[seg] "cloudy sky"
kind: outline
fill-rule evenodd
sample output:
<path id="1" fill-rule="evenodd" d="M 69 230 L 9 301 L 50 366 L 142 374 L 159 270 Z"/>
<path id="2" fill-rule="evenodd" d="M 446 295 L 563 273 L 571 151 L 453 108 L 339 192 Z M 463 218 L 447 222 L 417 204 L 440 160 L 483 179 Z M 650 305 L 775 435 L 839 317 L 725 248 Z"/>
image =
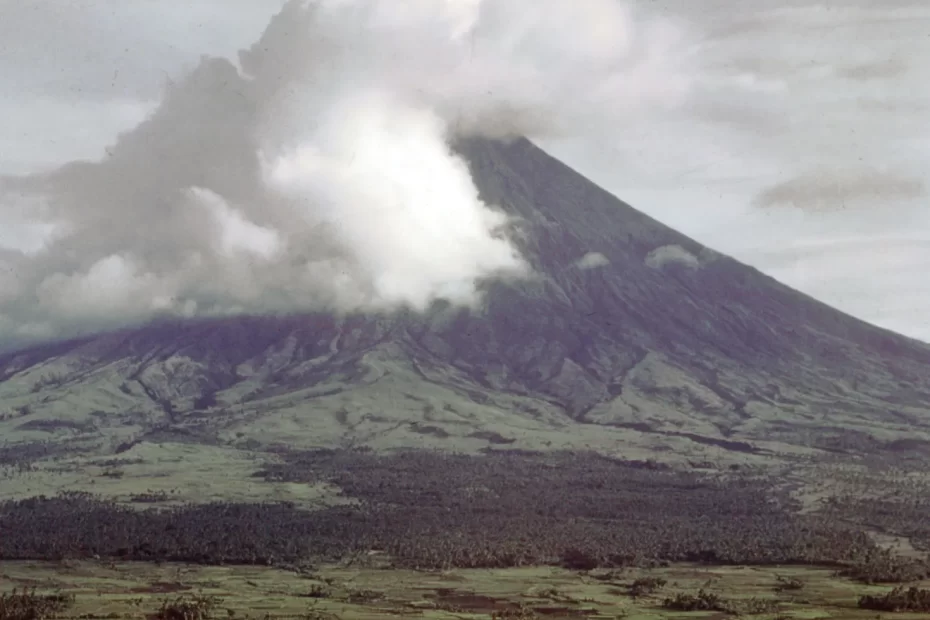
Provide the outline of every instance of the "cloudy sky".
<path id="1" fill-rule="evenodd" d="M 344 306 L 423 305 L 436 296 L 468 300 L 475 276 L 522 269 L 520 258 L 492 232 L 502 223 L 476 197 L 454 158 L 442 149 L 442 136 L 461 124 L 486 133 L 520 131 L 621 197 L 662 221 L 842 310 L 930 342 L 930 211 L 926 206 L 930 161 L 930 6 L 919 0 L 752 1 L 470 0 L 322 0 L 320 14 L 270 21 L 284 3 L 278 0 L 32 0 L 0 4 L 0 173 L 9 179 L 0 184 L 0 341 L 55 335 L 71 325 L 105 326 L 102 315 L 137 321 L 158 310 L 196 313 L 298 308 L 313 302 L 293 292 L 300 289 Z M 335 228 L 342 247 L 308 259 L 294 248 L 321 245 L 319 223 Z M 205 55 L 229 58 L 235 67 L 210 65 L 193 88 L 177 89 Z M 41 174 L 81 158 L 106 162 L 92 169 L 70 168 L 50 181 Z M 404 173 L 415 164 L 432 166 L 428 186 Z M 219 88 L 225 103 L 205 112 L 196 105 Z M 457 215 L 437 217 L 429 208 L 440 194 Z M 422 232 L 415 243 L 403 242 L 414 221 Z M 255 168 L 261 192 L 245 181 Z M 148 118 L 144 129 L 118 140 Z"/>

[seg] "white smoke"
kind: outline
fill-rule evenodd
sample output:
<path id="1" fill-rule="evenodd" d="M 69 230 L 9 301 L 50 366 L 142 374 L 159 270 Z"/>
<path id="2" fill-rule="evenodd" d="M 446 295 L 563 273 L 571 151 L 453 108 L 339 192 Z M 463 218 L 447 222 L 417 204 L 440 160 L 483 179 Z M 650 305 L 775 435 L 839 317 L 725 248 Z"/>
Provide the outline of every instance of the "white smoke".
<path id="1" fill-rule="evenodd" d="M 291 153 L 280 157 L 268 166 L 266 174 L 268 185 L 296 202 L 307 225 L 320 221 L 330 223 L 334 236 L 348 246 L 358 269 L 371 289 L 371 301 L 391 305 L 407 303 L 421 310 L 437 297 L 468 304 L 474 297 L 476 279 L 499 271 L 518 272 L 524 267 L 507 239 L 494 234 L 504 223 L 503 215 L 481 204 L 465 163 L 451 153 L 444 139 L 444 124 L 431 110 L 412 107 L 392 100 L 389 94 L 376 93 L 343 99 L 322 113 L 320 127 Z"/>
<path id="2" fill-rule="evenodd" d="M 44 208 L 31 211 L 29 226 L 46 233 L 44 243 L 0 254 L 0 338 L 51 336 L 141 321 L 166 312 L 184 316 L 312 310 L 388 310 L 403 306 L 421 310 L 439 298 L 462 304 L 476 304 L 481 281 L 490 277 L 527 275 L 528 266 L 506 234 L 508 219 L 495 205 L 483 204 L 466 164 L 449 145 L 455 138 L 469 136 L 547 138 L 631 123 L 656 106 L 677 105 L 688 89 L 681 32 L 669 22 L 640 22 L 629 8 L 615 0 L 320 0 L 311 3 L 289 2 L 253 47 L 240 53 L 238 67 L 224 59 L 205 59 L 189 77 L 167 89 L 160 107 L 136 129 L 120 136 L 103 161 L 71 164 L 47 175 L 0 181 L 0 223 L 14 217 L 28 201 L 48 201 Z"/>

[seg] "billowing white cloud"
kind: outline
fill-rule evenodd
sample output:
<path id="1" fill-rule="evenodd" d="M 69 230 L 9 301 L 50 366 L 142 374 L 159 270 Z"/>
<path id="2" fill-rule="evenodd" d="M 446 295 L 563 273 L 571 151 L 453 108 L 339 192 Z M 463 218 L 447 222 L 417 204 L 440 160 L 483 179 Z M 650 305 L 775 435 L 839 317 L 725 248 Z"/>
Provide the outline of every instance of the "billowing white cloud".
<path id="1" fill-rule="evenodd" d="M 481 203 L 465 162 L 451 152 L 446 142 L 446 127 L 431 109 L 406 105 L 385 93 L 368 93 L 337 100 L 319 113 L 320 127 L 291 152 L 283 154 L 267 165 L 266 178 L 268 185 L 293 201 L 305 223 L 324 222 L 347 248 L 371 292 L 372 301 L 386 305 L 407 304 L 421 310 L 438 296 L 461 304 L 474 301 L 476 279 L 499 272 L 517 273 L 525 269 L 513 246 L 498 233 L 506 222 L 502 214 Z"/>
<path id="2" fill-rule="evenodd" d="M 512 221 L 480 199 L 466 164 L 449 146 L 456 138 L 468 135 L 558 137 L 606 126 L 621 128 L 685 102 L 690 87 L 689 50 L 682 29 L 664 18 L 643 18 L 617 0 L 408 0 L 393 2 L 374 0 L 288 2 L 257 41 L 232 59 L 204 58 L 190 75 L 159 74 L 158 83 L 167 85 L 155 110 L 133 129 L 115 122 L 122 132 L 97 161 L 71 163 L 51 171 L 6 179 L 0 187 L 0 221 L 15 223 L 17 234 L 0 236 L 0 246 L 15 250 L 16 285 L 0 299 L 0 338 L 61 334 L 144 320 L 159 314 L 204 315 L 312 310 L 389 310 L 402 306 L 422 309 L 439 298 L 474 305 L 483 278 L 530 275 L 508 234 Z M 152 95 L 153 72 L 135 51 L 130 61 L 102 61 L 140 101 Z M 126 32 L 101 32 L 93 46 L 103 57 Z M 95 89 L 92 99 L 106 105 L 114 100 L 112 84 Z M 34 126 L 46 122 L 38 112 L 29 117 Z M 179 5 L 164 8 L 177 18 Z M 161 49 L 171 59 L 178 51 Z"/>

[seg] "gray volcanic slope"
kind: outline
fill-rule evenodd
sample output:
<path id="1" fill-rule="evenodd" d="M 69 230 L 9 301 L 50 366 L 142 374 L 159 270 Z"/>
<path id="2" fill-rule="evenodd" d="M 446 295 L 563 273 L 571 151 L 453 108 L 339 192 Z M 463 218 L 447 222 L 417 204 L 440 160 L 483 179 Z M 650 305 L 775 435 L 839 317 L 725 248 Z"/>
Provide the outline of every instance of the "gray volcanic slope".
<path id="1" fill-rule="evenodd" d="M 425 315 L 253 317 L 167 322 L 12 353 L 0 358 L 0 436 L 12 442 L 57 438 L 104 448 L 133 440 L 202 442 L 254 446 L 277 442 L 325 446 L 350 441 L 379 447 L 433 445 L 475 449 L 491 444 L 536 445 L 516 440 L 532 436 L 544 437 L 543 445 L 571 445 L 575 436 L 628 437 L 676 437 L 743 451 L 757 445 L 804 445 L 828 449 L 863 449 L 920 445 L 929 426 L 930 346 L 861 322 L 795 291 L 660 224 L 613 197 L 524 139 L 506 143 L 472 138 L 455 147 L 466 157 L 483 198 L 520 219 L 520 245 L 539 276 L 522 282 L 487 282 L 487 309 L 478 312 L 440 306 Z"/>

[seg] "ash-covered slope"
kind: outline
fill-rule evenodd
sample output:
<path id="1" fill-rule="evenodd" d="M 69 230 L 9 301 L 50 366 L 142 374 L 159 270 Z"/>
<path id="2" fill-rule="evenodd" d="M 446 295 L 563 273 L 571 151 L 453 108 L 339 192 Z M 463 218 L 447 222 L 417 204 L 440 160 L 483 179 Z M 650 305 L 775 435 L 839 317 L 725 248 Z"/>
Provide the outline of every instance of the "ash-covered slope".
<path id="1" fill-rule="evenodd" d="M 18 352 L 0 359 L 0 433 L 8 442 L 70 437 L 71 444 L 113 449 L 139 439 L 258 444 L 326 445 L 349 440 L 379 446 L 436 444 L 472 448 L 545 436 L 544 445 L 572 445 L 575 438 L 591 437 L 592 424 L 627 428 L 631 436 L 673 435 L 740 450 L 763 441 L 855 450 L 909 445 L 900 438 L 924 438 L 930 422 L 930 350 L 928 346 L 849 317 L 705 247 L 632 209 L 523 139 L 508 143 L 477 139 L 458 144 L 484 199 L 518 218 L 519 244 L 537 276 L 520 282 L 487 282 L 487 309 L 480 311 L 438 306 L 425 315 L 255 317 L 166 322 Z"/>

